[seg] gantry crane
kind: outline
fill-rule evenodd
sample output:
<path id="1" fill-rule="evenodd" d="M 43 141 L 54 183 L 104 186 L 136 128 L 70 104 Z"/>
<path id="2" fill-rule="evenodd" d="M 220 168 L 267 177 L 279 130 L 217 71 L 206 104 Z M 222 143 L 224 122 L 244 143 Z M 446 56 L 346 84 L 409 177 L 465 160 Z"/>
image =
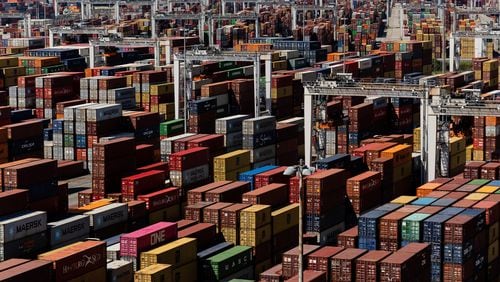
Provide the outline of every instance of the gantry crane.
<path id="1" fill-rule="evenodd" d="M 154 48 L 154 65 L 159 68 L 160 64 L 160 39 L 143 39 L 123 38 L 125 39 L 107 40 L 109 41 L 101 40 L 89 40 L 90 47 L 89 52 L 89 67 L 92 68 L 95 66 L 95 56 L 96 48 L 101 47 L 109 46 L 116 47 L 127 47 L 131 46 L 138 47 L 150 47 Z"/>
<path id="2" fill-rule="evenodd" d="M 447 176 L 447 171 L 449 155 L 448 147 L 449 129 L 449 116 L 493 116 L 500 117 L 500 101 L 484 101 L 480 99 L 480 92 L 463 99 L 452 99 L 449 92 L 430 86 L 395 84 L 359 83 L 349 80 L 332 81 L 321 79 L 316 81 L 304 83 L 304 113 L 305 145 L 305 157 L 307 166 L 312 164 L 312 154 L 311 149 L 313 133 L 312 127 L 313 110 L 316 106 L 313 98 L 319 96 L 355 96 L 420 99 L 422 105 L 420 110 L 421 126 L 421 158 L 423 169 L 422 179 L 429 181 L 439 176 Z"/>
<path id="3" fill-rule="evenodd" d="M 260 70 L 260 62 L 265 61 L 265 102 L 266 111 L 271 111 L 271 84 L 272 68 L 271 55 L 268 53 L 237 52 L 221 51 L 215 48 L 209 48 L 205 50 L 198 49 L 186 51 L 182 54 L 174 54 L 174 67 L 173 72 L 180 75 L 174 75 L 174 92 L 175 114 L 175 119 L 183 118 L 187 121 L 187 95 L 192 91 L 192 68 L 193 62 L 210 61 L 222 62 L 220 61 L 252 62 L 254 75 L 254 113 L 256 118 L 261 115 L 260 105 L 261 91 L 260 79 L 261 75 Z M 184 62 L 184 91 L 183 100 L 185 109 L 181 110 L 181 62 Z"/>

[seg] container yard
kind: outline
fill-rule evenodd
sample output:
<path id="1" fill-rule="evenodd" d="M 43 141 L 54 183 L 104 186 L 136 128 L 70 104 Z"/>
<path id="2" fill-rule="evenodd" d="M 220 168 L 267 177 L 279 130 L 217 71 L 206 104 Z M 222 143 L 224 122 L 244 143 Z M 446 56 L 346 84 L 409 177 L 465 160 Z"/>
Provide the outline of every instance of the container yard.
<path id="1" fill-rule="evenodd" d="M 0 2 L 0 281 L 184 282 L 205 281 L 261 282 L 420 281 L 500 281 L 500 1 L 437 1 L 209 0 L 130 0 L 124 1 L 90 0 L 55 1 L 9 0 Z"/>

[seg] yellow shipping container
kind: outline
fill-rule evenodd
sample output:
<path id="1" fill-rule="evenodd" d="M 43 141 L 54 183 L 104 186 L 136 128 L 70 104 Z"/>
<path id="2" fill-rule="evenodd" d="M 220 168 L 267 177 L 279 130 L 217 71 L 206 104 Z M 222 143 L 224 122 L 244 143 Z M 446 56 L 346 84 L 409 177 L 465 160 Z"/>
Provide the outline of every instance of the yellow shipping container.
<path id="1" fill-rule="evenodd" d="M 461 137 L 451 137 L 449 141 L 449 151 L 451 155 L 452 155 L 456 154 L 465 150 L 466 144 L 465 138 Z"/>
<path id="2" fill-rule="evenodd" d="M 488 229 L 488 239 L 489 245 L 498 239 L 499 239 L 499 233 L 500 223 L 498 222 L 495 223 L 490 225 Z"/>
<path id="3" fill-rule="evenodd" d="M 242 168 L 235 170 L 227 172 L 214 170 L 214 181 L 222 181 L 226 180 L 237 181 L 240 173 L 247 171 L 248 171 L 252 168 L 249 165 Z"/>
<path id="4" fill-rule="evenodd" d="M 174 268 L 189 262 L 196 260 L 197 249 L 197 245 L 196 239 L 192 238 L 182 238 L 169 243 L 146 252 L 142 252 L 140 258 L 141 269 L 158 263 L 171 264 Z"/>
<path id="5" fill-rule="evenodd" d="M 240 212 L 240 224 L 241 228 L 254 229 L 258 228 L 267 224 L 271 223 L 271 205 L 254 205 L 245 209 Z"/>
<path id="6" fill-rule="evenodd" d="M 461 166 L 461 165 L 465 165 L 466 159 L 465 149 L 464 151 L 456 153 L 456 154 L 450 156 L 450 164 L 449 162 L 450 170 L 451 170 Z"/>
<path id="7" fill-rule="evenodd" d="M 174 94 L 174 83 L 161 83 L 163 84 L 150 85 L 150 94 L 153 95 L 159 95 Z"/>
<path id="8" fill-rule="evenodd" d="M 273 88 L 271 90 L 271 98 L 274 99 L 278 99 L 286 97 L 289 97 L 293 95 L 293 87 L 291 86 L 285 86 L 287 87 Z"/>
<path id="9" fill-rule="evenodd" d="M 224 172 L 229 171 L 233 171 L 239 168 L 245 167 L 250 165 L 250 150 L 238 150 L 233 152 L 218 156 L 214 158 L 214 170 Z"/>
<path id="10" fill-rule="evenodd" d="M 464 199 L 471 200 L 479 201 L 487 197 L 488 195 L 489 194 L 481 193 L 471 193 L 464 198 Z"/>
<path id="11" fill-rule="evenodd" d="M 9 67 L 1 69 L 1 70 L 4 76 L 4 77 L 8 78 L 13 77 L 23 76 L 26 75 L 26 71 L 25 67 Z"/>
<path id="12" fill-rule="evenodd" d="M 102 207 L 117 201 L 114 199 L 102 199 L 100 200 L 99 200 L 92 202 L 85 206 L 79 207 L 78 210 L 83 211 L 90 211 L 100 207 Z"/>
<path id="13" fill-rule="evenodd" d="M 195 259 L 194 261 L 186 264 L 177 268 L 172 271 L 172 277 L 174 282 L 194 282 L 198 281 L 197 276 L 198 271 L 197 266 L 197 262 Z"/>
<path id="14" fill-rule="evenodd" d="M 272 230 L 274 235 L 289 229 L 299 224 L 299 204 L 292 204 L 275 211 L 271 212 L 272 222 Z"/>
<path id="15" fill-rule="evenodd" d="M 240 244 L 239 239 L 239 232 L 234 228 L 226 227 L 222 227 L 221 230 L 221 232 L 223 236 L 225 241 L 228 242 L 238 245 Z"/>
<path id="16" fill-rule="evenodd" d="M 498 259 L 499 251 L 499 242 L 497 239 L 496 241 L 489 245 L 488 250 L 488 264 L 495 260 L 497 257 Z"/>
<path id="17" fill-rule="evenodd" d="M 484 186 L 480 188 L 475 192 L 477 193 L 482 193 L 491 194 L 496 192 L 499 188 L 500 187 L 485 185 L 487 186 Z"/>
<path id="18" fill-rule="evenodd" d="M 137 271 L 134 275 L 134 282 L 167 282 L 172 281 L 172 266 L 167 264 L 155 264 Z"/>
<path id="19" fill-rule="evenodd" d="M 476 161 L 484 161 L 484 151 L 482 150 L 474 149 L 473 152 L 473 160 Z"/>
<path id="20" fill-rule="evenodd" d="M 488 61 L 487 61 L 483 63 L 483 71 L 486 72 L 498 70 L 499 66 L 498 60 L 497 59 L 493 59 Z"/>
<path id="21" fill-rule="evenodd" d="M 256 229 L 240 228 L 240 245 L 248 246 L 252 246 L 255 247 L 260 245 L 271 240 L 272 235 L 271 224 L 267 224 L 263 226 Z"/>
<path id="22" fill-rule="evenodd" d="M 402 205 L 408 204 L 412 202 L 418 198 L 415 196 L 409 196 L 403 195 L 405 196 L 400 196 L 397 198 L 393 199 L 390 203 L 397 204 L 404 204 Z"/>
<path id="23" fill-rule="evenodd" d="M 11 67 L 17 66 L 19 65 L 19 61 L 17 57 L 0 57 L 0 68 Z"/>
<path id="24" fill-rule="evenodd" d="M 180 218 L 180 208 L 179 204 L 177 204 L 170 207 L 165 208 L 157 211 L 151 212 L 149 215 L 149 223 L 152 224 L 157 223 L 163 221 L 178 221 Z"/>
<path id="25" fill-rule="evenodd" d="M 441 183 L 433 183 L 429 182 L 422 185 L 416 189 L 416 195 L 419 197 L 424 197 L 431 192 L 442 185 Z"/>
<path id="26" fill-rule="evenodd" d="M 412 146 L 404 144 L 400 144 L 393 147 L 389 149 L 383 151 L 382 150 L 381 157 L 386 158 L 393 158 L 393 163 L 394 167 L 396 167 L 402 164 L 406 163 L 410 161 L 411 163 Z"/>
<path id="27" fill-rule="evenodd" d="M 466 150 L 466 162 L 474 160 L 473 159 L 473 145 L 469 145 L 468 147 L 467 145 L 465 152 Z"/>

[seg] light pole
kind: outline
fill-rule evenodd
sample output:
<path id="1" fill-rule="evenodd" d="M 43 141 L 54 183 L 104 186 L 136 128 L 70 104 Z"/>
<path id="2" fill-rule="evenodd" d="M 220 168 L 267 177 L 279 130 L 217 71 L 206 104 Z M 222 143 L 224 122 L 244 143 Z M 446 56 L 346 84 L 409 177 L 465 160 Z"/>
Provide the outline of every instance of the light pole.
<path id="1" fill-rule="evenodd" d="M 315 171 L 305 165 L 303 160 L 300 158 L 299 165 L 291 166 L 286 169 L 283 174 L 289 176 L 296 175 L 299 179 L 299 237 L 298 244 L 299 249 L 298 266 L 298 270 L 299 282 L 303 282 L 303 222 L 303 184 L 304 176 L 310 175 Z"/>

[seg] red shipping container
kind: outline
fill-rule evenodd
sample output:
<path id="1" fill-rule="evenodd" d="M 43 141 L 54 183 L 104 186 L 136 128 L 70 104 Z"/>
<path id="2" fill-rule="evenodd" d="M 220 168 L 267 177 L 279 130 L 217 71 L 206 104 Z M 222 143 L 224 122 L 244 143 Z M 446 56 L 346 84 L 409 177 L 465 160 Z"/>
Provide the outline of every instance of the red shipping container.
<path id="1" fill-rule="evenodd" d="M 298 246 L 282 254 L 283 255 L 282 272 L 284 279 L 288 279 L 298 274 L 299 250 Z M 303 244 L 303 263 L 304 269 L 307 269 L 308 255 L 320 248 L 320 246 Z"/>
<path id="2" fill-rule="evenodd" d="M 179 203 L 180 199 L 179 192 L 179 188 L 175 187 L 170 187 L 172 188 L 168 188 L 148 194 L 144 195 L 139 195 L 136 199 L 146 202 L 146 209 L 151 212 L 175 205 Z"/>
<path id="3" fill-rule="evenodd" d="M 59 282 L 67 281 L 85 274 L 99 268 L 106 266 L 106 243 L 103 241 L 84 241 L 67 246 L 61 249 L 39 255 L 38 259 L 49 261 L 53 261 L 54 277 L 54 281 Z M 91 263 L 84 263 L 86 262 L 93 262 Z"/>
<path id="4" fill-rule="evenodd" d="M 122 256 L 139 257 L 140 253 L 151 249 L 157 246 L 171 241 L 177 239 L 177 224 L 169 222 L 160 222 L 140 229 L 131 233 L 125 234 L 120 237 L 120 255 Z"/>
<path id="5" fill-rule="evenodd" d="M 308 269 L 310 270 L 321 271 L 325 272 L 329 275 L 331 267 L 331 262 L 330 258 L 345 249 L 343 247 L 339 247 L 325 246 L 318 250 L 313 252 L 308 255 Z M 328 281 L 330 280 L 328 275 L 327 276 Z"/>
<path id="6" fill-rule="evenodd" d="M 380 281 L 380 262 L 392 253 L 388 251 L 376 250 L 374 251 L 370 251 L 357 259 L 356 266 L 356 282 L 375 282 Z"/>
<path id="7" fill-rule="evenodd" d="M 226 185 L 231 183 L 233 181 L 217 181 L 219 182 L 214 182 L 188 191 L 187 194 L 187 204 L 190 205 L 194 204 L 198 202 L 205 201 L 205 194 L 210 191 L 215 189 Z"/>
<path id="8" fill-rule="evenodd" d="M 303 281 L 312 282 L 326 282 L 327 280 L 327 272 L 319 271 L 305 270 L 303 273 Z M 284 281 L 286 282 L 299 282 L 299 276 L 297 275 L 287 280 Z"/>
<path id="9" fill-rule="evenodd" d="M 0 216 L 9 214 L 26 209 L 28 206 L 29 201 L 28 200 L 28 190 L 15 189 L 10 191 L 0 192 Z"/>
<path id="10" fill-rule="evenodd" d="M 236 181 L 229 184 L 209 191 L 205 193 L 205 201 L 210 202 L 229 202 L 238 203 L 242 201 L 242 195 L 246 192 L 250 191 L 250 182 Z"/>
<path id="11" fill-rule="evenodd" d="M 288 201 L 288 185 L 286 184 L 274 183 L 249 192 L 243 194 L 241 203 L 270 205 L 275 208 L 285 205 Z"/>
<path id="12" fill-rule="evenodd" d="M 185 209 L 185 219 L 201 222 L 204 222 L 203 217 L 204 213 L 203 212 L 204 208 L 206 208 L 214 204 L 213 202 L 199 202 L 192 205 L 186 206 Z"/>
<path id="13" fill-rule="evenodd" d="M 356 226 L 343 232 L 339 234 L 337 238 L 338 244 L 339 247 L 350 248 L 356 248 L 358 245 L 358 227 Z"/>
<path id="14" fill-rule="evenodd" d="M 221 210 L 221 227 L 225 227 L 234 228 L 238 229 L 240 225 L 240 214 L 241 210 L 245 209 L 251 206 L 250 204 L 235 204 L 233 205 L 228 207 Z"/>
<path id="15" fill-rule="evenodd" d="M 280 167 L 261 173 L 257 174 L 255 177 L 255 189 L 268 185 L 272 183 L 289 183 L 290 179 L 290 175 L 284 175 L 283 173 L 286 169 L 288 167 L 282 166 L 284 167 Z"/>
<path id="16" fill-rule="evenodd" d="M 199 166 L 209 163 L 209 152 L 208 148 L 204 147 L 198 147 L 171 154 L 169 158 L 169 169 L 171 170 L 182 171 Z"/>
<path id="17" fill-rule="evenodd" d="M 341 252 L 342 253 L 337 254 L 331 258 L 331 281 L 355 281 L 356 265 L 356 259 L 368 251 L 367 250 L 361 249 L 348 248 Z"/>
<path id="18" fill-rule="evenodd" d="M 133 200 L 137 195 L 147 193 L 158 189 L 165 186 L 165 175 L 163 171 L 153 170 L 151 171 L 145 172 L 135 175 L 128 177 L 122 178 L 121 183 L 121 190 L 124 200 Z"/>
<path id="19" fill-rule="evenodd" d="M 168 163 L 164 162 L 158 162 L 156 163 L 144 166 L 137 168 L 137 171 L 144 172 L 152 170 L 159 170 L 164 172 L 165 173 L 165 177 L 168 178 L 169 176 L 169 167 Z"/>
<path id="20" fill-rule="evenodd" d="M 199 223 L 197 224 L 179 231 L 177 237 L 182 238 L 188 237 L 197 239 L 198 250 L 202 250 L 211 244 L 216 236 L 217 233 L 215 225 L 210 223 Z"/>

